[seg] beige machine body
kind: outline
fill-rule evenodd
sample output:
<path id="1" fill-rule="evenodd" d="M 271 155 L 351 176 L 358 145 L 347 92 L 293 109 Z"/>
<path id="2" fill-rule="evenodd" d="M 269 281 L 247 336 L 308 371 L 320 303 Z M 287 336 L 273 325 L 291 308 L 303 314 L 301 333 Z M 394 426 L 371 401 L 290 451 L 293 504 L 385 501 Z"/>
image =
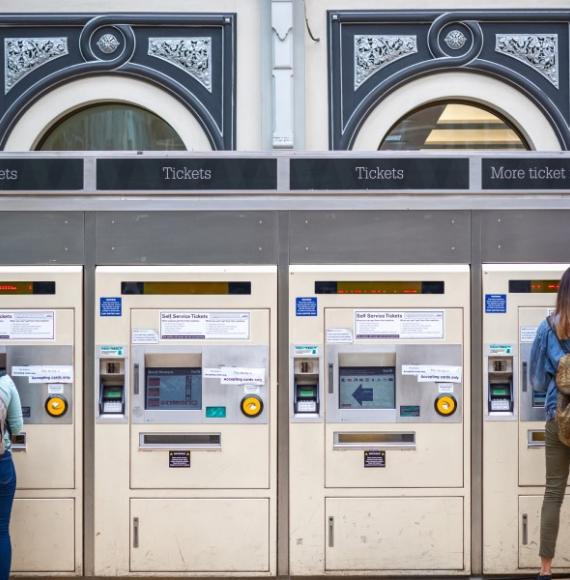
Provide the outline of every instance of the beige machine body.
<path id="1" fill-rule="evenodd" d="M 292 575 L 467 575 L 470 570 L 470 476 L 469 270 L 468 266 L 302 266 L 290 268 L 290 555 Z"/>
<path id="2" fill-rule="evenodd" d="M 61 575 L 78 575 L 82 573 L 82 285 L 82 268 L 73 266 L 45 267 L 0 267 L 0 368 L 12 377 L 20 395 L 24 419 L 24 429 L 12 448 L 17 474 L 17 489 L 11 520 L 13 555 L 12 570 L 14 574 L 46 576 Z"/>
<path id="3" fill-rule="evenodd" d="M 96 272 L 97 315 L 96 322 L 95 549 L 95 571 L 97 575 L 186 575 L 276 575 L 276 268 L 272 266 L 245 267 L 101 267 Z"/>
<path id="4" fill-rule="evenodd" d="M 554 310 L 559 279 L 568 266 L 559 264 L 502 264 L 483 266 L 484 312 L 483 316 L 484 426 L 483 504 L 484 508 L 484 572 L 488 574 L 528 572 L 536 570 L 539 565 L 540 517 L 545 481 L 544 433 L 545 424 L 544 405 L 545 393 L 535 390 L 530 380 L 529 368 L 531 347 L 538 325 Z M 558 572 L 570 570 L 570 561 L 560 549 L 552 565 Z M 570 540 L 570 528 L 561 524 L 557 546 L 565 546 Z M 570 520 L 570 507 L 567 500 L 562 506 L 561 523 Z"/>

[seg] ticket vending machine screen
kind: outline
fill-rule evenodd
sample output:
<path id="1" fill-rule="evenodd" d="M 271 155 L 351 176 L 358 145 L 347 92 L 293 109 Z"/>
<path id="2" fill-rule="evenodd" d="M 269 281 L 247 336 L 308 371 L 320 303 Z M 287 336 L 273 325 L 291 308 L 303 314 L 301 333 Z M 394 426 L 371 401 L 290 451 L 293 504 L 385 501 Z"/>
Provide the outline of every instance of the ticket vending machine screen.
<path id="1" fill-rule="evenodd" d="M 162 367 L 160 368 L 147 368 L 145 386 L 145 409 L 150 410 L 200 410 L 202 406 L 202 368 L 194 368 Z"/>
<path id="2" fill-rule="evenodd" d="M 367 367 L 339 367 L 339 408 L 344 409 L 395 409 L 395 367 L 391 366 Z"/>

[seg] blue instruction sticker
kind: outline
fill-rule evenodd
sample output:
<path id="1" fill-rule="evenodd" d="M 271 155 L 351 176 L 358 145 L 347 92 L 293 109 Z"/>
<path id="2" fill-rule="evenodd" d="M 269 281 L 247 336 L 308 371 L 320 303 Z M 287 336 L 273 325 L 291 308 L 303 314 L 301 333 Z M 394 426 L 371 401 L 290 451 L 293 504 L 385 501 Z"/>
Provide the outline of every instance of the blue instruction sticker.
<path id="1" fill-rule="evenodd" d="M 122 316 L 122 297 L 100 297 L 100 317 L 109 316 L 114 316 L 118 317 Z"/>
<path id="2" fill-rule="evenodd" d="M 485 313 L 506 313 L 507 309 L 507 294 L 485 294 Z"/>
<path id="3" fill-rule="evenodd" d="M 296 297 L 296 316 L 317 316 L 317 297 Z"/>

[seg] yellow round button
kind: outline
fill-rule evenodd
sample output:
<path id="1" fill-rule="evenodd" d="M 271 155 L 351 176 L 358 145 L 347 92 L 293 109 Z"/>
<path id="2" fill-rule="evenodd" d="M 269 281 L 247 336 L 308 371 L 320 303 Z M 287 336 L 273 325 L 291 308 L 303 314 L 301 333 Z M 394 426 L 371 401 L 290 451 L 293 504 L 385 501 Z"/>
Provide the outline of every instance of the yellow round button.
<path id="1" fill-rule="evenodd" d="M 453 396 L 449 395 L 441 395 L 436 399 L 435 404 L 435 408 L 438 414 L 445 416 L 450 416 L 456 411 L 457 407 L 457 401 Z"/>
<path id="2" fill-rule="evenodd" d="M 262 413 L 263 407 L 263 402 L 260 397 L 255 395 L 251 395 L 243 398 L 241 402 L 241 409 L 244 414 L 245 415 L 251 418 L 256 417 Z"/>
<path id="3" fill-rule="evenodd" d="M 58 395 L 54 395 L 47 398 L 45 403 L 45 407 L 46 411 L 50 416 L 55 417 L 61 417 L 67 412 L 68 408 L 68 403 L 66 399 L 62 396 Z"/>

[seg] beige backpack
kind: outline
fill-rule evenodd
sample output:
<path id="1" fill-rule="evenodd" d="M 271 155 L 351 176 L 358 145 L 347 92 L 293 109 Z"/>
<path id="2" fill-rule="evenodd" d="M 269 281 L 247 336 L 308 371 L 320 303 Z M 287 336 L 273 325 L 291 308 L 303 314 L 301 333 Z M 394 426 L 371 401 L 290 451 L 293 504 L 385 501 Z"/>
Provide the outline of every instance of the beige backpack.
<path id="1" fill-rule="evenodd" d="M 549 316 L 548 323 L 561 349 L 565 353 L 560 359 L 556 370 L 555 381 L 558 391 L 557 402 L 556 419 L 558 426 L 558 433 L 560 441 L 565 445 L 570 446 L 570 354 L 559 339 L 554 324 Z"/>

